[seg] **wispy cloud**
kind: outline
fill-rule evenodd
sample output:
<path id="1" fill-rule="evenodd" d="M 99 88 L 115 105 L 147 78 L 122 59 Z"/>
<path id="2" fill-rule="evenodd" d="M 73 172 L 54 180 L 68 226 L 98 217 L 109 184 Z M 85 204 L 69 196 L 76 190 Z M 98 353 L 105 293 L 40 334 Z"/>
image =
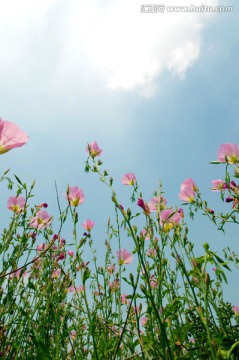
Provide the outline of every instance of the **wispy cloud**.
<path id="1" fill-rule="evenodd" d="M 0 43 L 1 49 L 0 68 L 2 80 L 2 86 L 9 88 L 21 88 L 57 94 L 61 93 L 69 88 L 76 88 L 99 92 L 111 89 L 135 90 L 141 95 L 150 96 L 154 93 L 158 78 L 164 71 L 168 71 L 182 78 L 189 67 L 193 65 L 199 57 L 202 44 L 202 33 L 203 29 L 212 16 L 212 13 L 200 12 L 168 12 L 151 14 L 139 12 L 143 0 L 125 0 L 111 1 L 106 5 L 102 0 L 87 2 L 76 0 L 43 0 L 35 2 L 28 0 L 10 0 L 0 3 Z M 180 5 L 191 5 L 191 0 L 181 0 Z M 207 5 L 216 5 L 218 0 L 208 0 Z M 169 6 L 179 5 L 177 0 L 171 0 Z"/>

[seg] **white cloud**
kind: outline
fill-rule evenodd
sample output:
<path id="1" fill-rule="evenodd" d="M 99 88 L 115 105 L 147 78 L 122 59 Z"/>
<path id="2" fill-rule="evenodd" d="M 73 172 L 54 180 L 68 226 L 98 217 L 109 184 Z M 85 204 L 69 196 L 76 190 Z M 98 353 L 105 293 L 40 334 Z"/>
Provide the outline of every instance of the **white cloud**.
<path id="1" fill-rule="evenodd" d="M 151 14 L 139 12 L 143 0 L 125 0 L 111 1 L 107 3 L 99 0 L 88 2 L 76 0 L 20 0 L 0 1 L 0 47 L 1 51 L 0 68 L 2 80 L 2 86 L 19 89 L 22 87 L 40 92 L 60 93 L 69 89 L 78 88 L 101 92 L 106 86 L 110 89 L 136 90 L 144 96 L 151 96 L 154 92 L 157 85 L 157 79 L 164 71 L 168 71 L 182 78 L 189 67 L 193 65 L 199 57 L 202 44 L 202 31 L 205 26 L 212 16 L 212 13 L 201 12 L 195 13 L 178 12 L 172 13 L 168 12 Z M 191 0 L 181 0 L 180 5 L 191 5 Z M 219 0 L 208 0 L 207 5 L 216 5 Z M 172 0 L 167 5 L 178 5 L 178 1 Z"/>

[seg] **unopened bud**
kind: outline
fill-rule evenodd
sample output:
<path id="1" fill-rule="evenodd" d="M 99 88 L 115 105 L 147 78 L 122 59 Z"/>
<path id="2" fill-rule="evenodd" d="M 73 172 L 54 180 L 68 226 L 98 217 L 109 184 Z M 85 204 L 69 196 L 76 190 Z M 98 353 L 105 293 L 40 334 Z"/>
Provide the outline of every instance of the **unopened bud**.
<path id="1" fill-rule="evenodd" d="M 192 258 L 192 264 L 194 268 L 198 268 L 198 263 L 195 258 Z"/>
<path id="2" fill-rule="evenodd" d="M 206 273 L 204 279 L 205 284 L 208 286 L 210 283 L 210 277 L 208 273 Z"/>

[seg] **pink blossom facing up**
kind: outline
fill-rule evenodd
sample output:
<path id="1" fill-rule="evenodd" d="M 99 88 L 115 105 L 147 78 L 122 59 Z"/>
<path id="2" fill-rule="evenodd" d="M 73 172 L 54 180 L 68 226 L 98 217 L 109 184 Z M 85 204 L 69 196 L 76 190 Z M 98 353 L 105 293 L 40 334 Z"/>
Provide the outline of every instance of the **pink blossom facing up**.
<path id="1" fill-rule="evenodd" d="M 149 248 L 147 252 L 147 256 L 152 257 L 153 258 L 157 256 L 157 251 L 155 249 Z"/>
<path id="2" fill-rule="evenodd" d="M 116 266 L 112 264 L 110 264 L 106 269 L 106 270 L 109 274 L 113 274 L 115 272 L 116 268 Z"/>
<path id="3" fill-rule="evenodd" d="M 75 292 L 75 289 L 74 285 L 72 285 L 68 288 L 68 292 Z"/>
<path id="4" fill-rule="evenodd" d="M 223 180 L 221 179 L 217 179 L 219 180 L 215 180 L 211 181 L 213 186 L 212 189 L 212 191 L 221 191 L 225 189 L 225 184 Z"/>
<path id="5" fill-rule="evenodd" d="M 150 281 L 150 284 L 151 288 L 156 289 L 158 284 L 157 285 L 157 281 L 154 279 Z"/>
<path id="6" fill-rule="evenodd" d="M 233 307 L 232 305 L 232 309 L 234 312 L 234 314 L 238 314 L 239 312 L 239 306 L 238 305 L 234 305 Z"/>
<path id="7" fill-rule="evenodd" d="M 148 320 L 147 317 L 142 317 L 140 320 L 141 325 L 144 326 L 145 326 Z"/>
<path id="8" fill-rule="evenodd" d="M 132 254 L 125 249 L 120 249 L 120 251 L 117 251 L 116 254 L 118 258 L 118 261 L 120 265 L 127 264 L 131 264 L 133 260 L 133 258 Z"/>
<path id="9" fill-rule="evenodd" d="M 115 290 L 119 289 L 120 285 L 120 283 L 119 279 L 115 279 L 115 280 L 112 281 L 114 282 L 110 282 L 109 285 L 109 289 L 112 291 L 117 291 Z"/>
<path id="10" fill-rule="evenodd" d="M 134 173 L 127 173 L 122 177 L 122 181 L 121 179 L 123 185 L 127 185 L 134 186 L 134 185 L 136 181 L 136 177 Z"/>
<path id="11" fill-rule="evenodd" d="M 38 245 L 36 249 L 37 249 L 38 252 L 40 252 L 46 249 L 47 245 L 46 243 L 42 243 Z"/>
<path id="12" fill-rule="evenodd" d="M 186 202 L 193 202 L 196 195 L 197 187 L 195 183 L 192 178 L 188 178 L 182 183 L 180 188 L 179 199 Z"/>
<path id="13" fill-rule="evenodd" d="M 167 201 L 165 197 L 161 196 L 159 196 L 151 198 L 150 203 L 149 201 L 148 206 L 150 210 L 151 211 L 159 211 L 163 209 L 164 209 L 167 204 Z"/>
<path id="14" fill-rule="evenodd" d="M 84 290 L 84 286 L 82 285 L 78 285 L 80 286 L 76 287 L 76 292 L 78 293 L 82 293 Z"/>
<path id="15" fill-rule="evenodd" d="M 36 215 L 36 216 L 32 218 L 30 222 L 30 226 L 37 229 L 37 230 L 41 230 L 45 228 L 50 225 L 52 221 L 52 217 L 45 211 L 41 210 L 39 210 Z"/>
<path id="16" fill-rule="evenodd" d="M 53 272 L 51 277 L 54 279 L 59 278 L 61 274 L 61 269 L 58 269 Z"/>
<path id="17" fill-rule="evenodd" d="M 74 251 L 70 250 L 69 249 L 68 254 L 71 258 L 72 257 L 74 256 Z"/>
<path id="18" fill-rule="evenodd" d="M 20 147 L 26 144 L 28 140 L 28 138 L 27 134 L 20 129 L 16 124 L 12 123 L 13 122 L 6 121 L 0 118 L 0 154 L 3 154 L 14 148 L 19 147 Z"/>
<path id="19" fill-rule="evenodd" d="M 120 299 L 122 304 L 128 305 L 129 303 L 129 299 L 127 298 L 128 294 L 121 294 Z"/>
<path id="20" fill-rule="evenodd" d="M 181 212 L 180 214 L 177 210 L 176 212 L 172 209 L 165 209 L 167 210 L 162 210 L 160 214 L 160 220 L 162 225 L 163 221 L 165 223 L 173 223 L 175 225 L 180 222 L 181 218 Z"/>
<path id="21" fill-rule="evenodd" d="M 150 236 L 148 232 L 147 232 L 145 228 L 141 231 L 141 236 L 143 236 L 145 240 L 150 240 Z"/>
<path id="22" fill-rule="evenodd" d="M 76 207 L 84 202 L 85 198 L 85 196 L 83 192 L 80 188 L 76 186 L 70 187 L 68 185 L 67 192 L 65 195 L 66 198 L 69 202 L 71 206 L 75 206 Z"/>
<path id="23" fill-rule="evenodd" d="M 11 273 L 9 277 L 11 278 L 9 279 L 13 279 L 14 277 L 18 279 L 21 277 L 19 276 L 25 277 L 27 274 L 27 272 L 23 272 L 22 274 L 22 269 L 20 269 L 16 271 L 12 273 Z"/>
<path id="24" fill-rule="evenodd" d="M 170 209 L 165 209 L 160 212 L 160 223 L 163 227 L 166 232 L 170 231 L 175 225 L 179 223 L 182 218 L 182 213 L 178 211 L 175 212 L 174 210 Z"/>
<path id="25" fill-rule="evenodd" d="M 179 199 L 185 202 L 193 202 L 195 198 L 196 192 L 192 189 L 188 188 L 184 188 L 186 189 L 181 190 L 179 194 Z"/>
<path id="26" fill-rule="evenodd" d="M 155 289 L 156 287 L 157 289 L 158 284 L 154 274 L 150 276 L 150 284 L 151 288 Z"/>
<path id="27" fill-rule="evenodd" d="M 218 150 L 218 161 L 224 163 L 227 161 L 231 164 L 234 164 L 239 162 L 239 148 L 237 144 L 233 143 L 225 143 L 220 146 Z"/>
<path id="28" fill-rule="evenodd" d="M 182 182 L 184 183 L 182 183 L 180 188 L 182 189 L 185 188 L 192 188 L 195 192 L 198 188 L 193 179 L 191 178 L 187 178 L 187 179 Z"/>
<path id="29" fill-rule="evenodd" d="M 94 141 L 89 144 L 88 145 L 86 149 L 87 153 L 89 153 L 89 155 L 93 158 L 101 155 L 103 150 L 99 148 L 99 147 L 96 141 Z"/>
<path id="30" fill-rule="evenodd" d="M 9 197 L 7 204 L 7 208 L 15 213 L 19 213 L 24 210 L 25 204 L 26 204 L 26 200 L 23 196 L 19 195 L 18 197 L 12 196 Z"/>
<path id="31" fill-rule="evenodd" d="M 89 219 L 85 220 L 82 224 L 82 225 L 86 231 L 90 232 L 94 226 L 95 224 L 92 220 Z"/>

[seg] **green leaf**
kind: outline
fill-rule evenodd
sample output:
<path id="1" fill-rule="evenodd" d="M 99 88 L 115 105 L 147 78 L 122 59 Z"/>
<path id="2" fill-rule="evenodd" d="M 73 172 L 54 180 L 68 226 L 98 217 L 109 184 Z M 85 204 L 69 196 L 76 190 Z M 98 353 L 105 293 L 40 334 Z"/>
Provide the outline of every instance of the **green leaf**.
<path id="1" fill-rule="evenodd" d="M 218 256 L 214 253 L 214 256 L 220 264 L 228 270 L 230 271 L 232 270 L 228 267 L 226 262 L 224 261 Z"/>
<path id="2" fill-rule="evenodd" d="M 14 176 L 18 182 L 19 184 L 23 186 L 23 185 L 20 179 L 14 174 Z"/>
<path id="3" fill-rule="evenodd" d="M 83 286 L 87 280 L 90 276 L 90 271 L 88 267 L 84 269 L 83 278 Z"/>

